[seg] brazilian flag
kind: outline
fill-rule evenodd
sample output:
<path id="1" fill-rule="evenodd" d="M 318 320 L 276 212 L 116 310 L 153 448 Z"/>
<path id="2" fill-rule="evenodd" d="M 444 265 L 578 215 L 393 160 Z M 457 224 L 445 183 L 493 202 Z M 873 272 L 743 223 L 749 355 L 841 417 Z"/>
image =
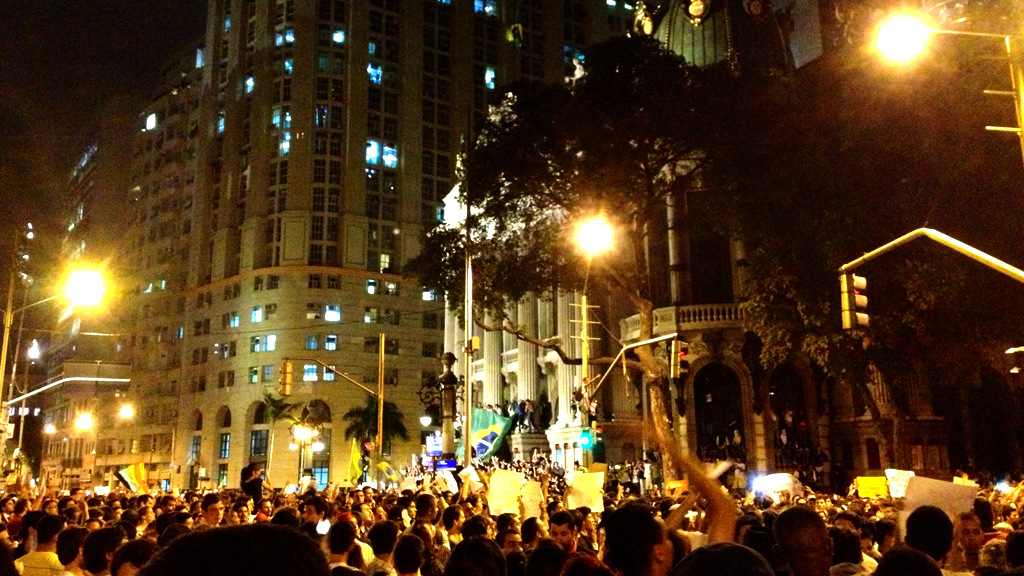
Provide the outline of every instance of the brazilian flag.
<path id="1" fill-rule="evenodd" d="M 499 449 L 510 429 L 512 424 L 512 419 L 501 416 L 493 412 L 478 408 L 473 408 L 472 415 L 472 426 L 473 432 L 471 436 L 476 457 L 482 460 L 488 459 Z M 462 452 L 461 439 L 456 449 L 457 455 Z"/>

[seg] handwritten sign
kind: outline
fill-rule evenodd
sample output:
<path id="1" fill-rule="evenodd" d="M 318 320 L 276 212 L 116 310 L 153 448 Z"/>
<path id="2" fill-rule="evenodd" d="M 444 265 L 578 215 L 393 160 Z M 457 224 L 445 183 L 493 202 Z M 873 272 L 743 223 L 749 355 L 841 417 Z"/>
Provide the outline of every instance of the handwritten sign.
<path id="1" fill-rule="evenodd" d="M 904 508 L 900 515 L 901 525 L 905 523 L 905 518 L 918 507 L 926 505 L 935 506 L 945 511 L 948 516 L 954 520 L 959 513 L 972 510 L 977 491 L 976 487 L 959 485 L 929 478 L 914 476 L 909 480 L 904 501 Z"/>
<path id="2" fill-rule="evenodd" d="M 489 485 L 488 503 L 492 514 L 499 515 L 505 513 L 518 514 L 520 489 L 524 479 L 524 474 L 500 469 L 496 469 L 491 475 Z"/>
<path id="3" fill-rule="evenodd" d="M 755 493 L 767 495 L 773 498 L 776 502 L 780 502 L 784 493 L 787 493 L 792 498 L 803 494 L 803 485 L 796 477 L 791 474 L 783 473 L 777 473 L 764 476 L 754 481 L 753 489 Z"/>
<path id="4" fill-rule="evenodd" d="M 883 476 L 874 477 L 862 476 L 855 479 L 855 483 L 858 493 L 861 498 L 883 498 L 888 495 L 887 478 Z"/>
<path id="5" fill-rule="evenodd" d="M 533 517 L 540 517 L 545 503 L 540 482 L 536 481 L 528 481 L 523 484 L 520 492 L 524 510 L 523 516 L 523 520 Z"/>
<path id="6" fill-rule="evenodd" d="M 907 486 L 910 478 L 915 476 L 915 472 L 895 469 L 886 469 L 885 473 L 888 481 L 889 493 L 892 498 L 901 498 L 905 496 Z"/>
<path id="7" fill-rule="evenodd" d="M 594 512 L 604 512 L 603 498 L 604 472 L 598 473 L 572 473 L 566 475 L 566 486 L 567 507 L 571 509 L 582 507 L 588 507 Z"/>
<path id="8" fill-rule="evenodd" d="M 480 480 L 479 474 L 477 472 L 473 467 L 467 467 L 459 472 L 459 476 L 462 480 L 464 484 L 468 482 L 469 486 L 469 493 L 474 493 L 478 492 L 483 488 L 483 484 Z"/>

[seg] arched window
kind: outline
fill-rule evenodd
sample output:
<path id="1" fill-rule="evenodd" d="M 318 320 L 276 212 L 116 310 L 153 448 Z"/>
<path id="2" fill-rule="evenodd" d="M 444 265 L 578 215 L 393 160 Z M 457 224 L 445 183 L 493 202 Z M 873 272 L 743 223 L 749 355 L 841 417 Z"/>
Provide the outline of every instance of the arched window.
<path id="1" fill-rule="evenodd" d="M 877 470 L 882 469 L 882 467 L 879 444 L 877 440 L 873 438 L 867 438 L 865 441 L 866 454 L 867 458 L 867 468 L 871 470 Z"/>
<path id="2" fill-rule="evenodd" d="M 267 412 L 267 408 L 265 403 L 260 403 L 256 408 L 254 414 L 253 420 L 253 424 L 269 424 L 269 417 Z"/>
<path id="3" fill-rule="evenodd" d="M 222 419 L 221 426 L 227 428 L 231 426 L 232 422 L 230 409 L 225 409 Z"/>
<path id="4" fill-rule="evenodd" d="M 201 431 L 203 427 L 203 418 L 202 413 L 197 412 L 195 419 L 195 423 L 194 430 L 197 431 Z"/>

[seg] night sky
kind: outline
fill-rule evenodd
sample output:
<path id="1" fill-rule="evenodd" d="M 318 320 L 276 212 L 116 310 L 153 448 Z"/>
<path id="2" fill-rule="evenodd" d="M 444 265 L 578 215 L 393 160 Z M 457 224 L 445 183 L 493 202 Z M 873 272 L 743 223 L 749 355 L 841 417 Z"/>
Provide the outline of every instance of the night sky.
<path id="1" fill-rule="evenodd" d="M 0 227 L 0 257 L 7 261 L 10 226 L 30 220 L 55 227 L 60 196 L 72 166 L 96 134 L 99 119 L 108 114 L 136 115 L 154 93 L 162 66 L 177 50 L 204 34 L 206 0 L 10 0 L 4 3 L 4 16 L 0 21 Z"/>

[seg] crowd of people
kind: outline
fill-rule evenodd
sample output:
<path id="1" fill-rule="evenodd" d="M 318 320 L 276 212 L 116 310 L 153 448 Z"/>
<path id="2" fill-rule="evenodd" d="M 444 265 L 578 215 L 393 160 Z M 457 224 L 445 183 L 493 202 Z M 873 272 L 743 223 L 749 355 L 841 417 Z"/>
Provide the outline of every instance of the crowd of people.
<path id="1" fill-rule="evenodd" d="M 504 463 L 501 467 L 522 471 L 541 482 L 544 499 L 538 514 L 491 513 L 488 503 L 490 468 L 478 468 L 479 482 L 461 482 L 456 489 L 443 477 L 423 474 L 415 486 L 378 492 L 374 487 L 310 489 L 286 494 L 273 490 L 255 466 L 247 467 L 240 480 L 241 489 L 175 494 L 108 494 L 101 498 L 75 488 L 63 495 L 47 489 L 23 497 L 12 493 L 0 498 L 0 576 L 210 575 L 459 576 L 855 576 L 1024 575 L 1024 533 L 1018 506 L 1024 505 L 1024 483 L 1008 491 L 982 485 L 972 509 L 953 516 L 932 505 L 904 511 L 899 500 L 843 497 L 805 492 L 772 498 L 761 495 L 730 493 L 716 479 L 707 476 L 696 461 L 683 458 L 689 477 L 689 491 L 671 496 L 629 494 L 621 481 L 602 495 L 603 511 L 570 506 L 548 469 L 533 463 Z"/>

